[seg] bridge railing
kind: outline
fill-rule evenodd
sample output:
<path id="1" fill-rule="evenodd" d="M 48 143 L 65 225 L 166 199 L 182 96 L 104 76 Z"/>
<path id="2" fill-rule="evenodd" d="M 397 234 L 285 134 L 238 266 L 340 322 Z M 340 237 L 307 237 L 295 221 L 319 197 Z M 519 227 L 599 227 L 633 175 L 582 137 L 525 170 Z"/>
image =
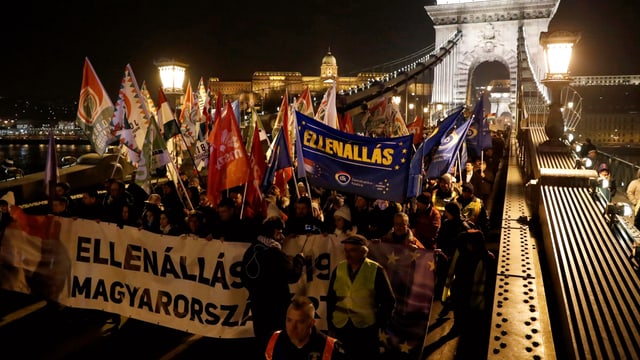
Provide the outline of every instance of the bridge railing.
<path id="1" fill-rule="evenodd" d="M 606 358 L 627 359 L 636 358 L 640 350 L 640 281 L 630 258 L 631 245 L 625 240 L 616 235 L 614 224 L 618 217 L 607 212 L 608 199 L 604 199 L 593 185 L 597 175 L 596 171 L 577 168 L 574 155 L 569 152 L 557 153 L 544 153 L 539 151 L 538 145 L 545 140 L 544 129 L 521 129 L 519 149 L 527 154 L 519 157 L 523 172 L 531 177 L 527 202 L 540 220 L 529 224 L 541 234 L 540 250 L 542 257 L 546 259 L 546 265 L 543 269 L 546 296 L 556 301 L 548 301 L 549 309 L 558 358 L 585 359 L 601 359 Z"/>
<path id="2" fill-rule="evenodd" d="M 451 53 L 462 37 L 462 32 L 458 30 L 449 37 L 439 48 L 435 49 L 427 55 L 422 56 L 396 70 L 385 75 L 382 79 L 365 84 L 354 91 L 339 93 L 336 100 L 338 112 L 343 113 L 349 111 L 352 116 L 364 112 L 363 105 L 371 105 L 372 102 L 383 96 L 387 97 L 394 95 L 399 91 L 404 89 L 413 80 L 420 76 L 440 63 Z"/>

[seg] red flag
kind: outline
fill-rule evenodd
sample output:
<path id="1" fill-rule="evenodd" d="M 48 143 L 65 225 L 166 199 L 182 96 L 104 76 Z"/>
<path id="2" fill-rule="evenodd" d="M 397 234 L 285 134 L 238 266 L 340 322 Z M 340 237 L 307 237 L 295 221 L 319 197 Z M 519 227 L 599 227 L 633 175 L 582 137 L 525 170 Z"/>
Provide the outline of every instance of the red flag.
<path id="1" fill-rule="evenodd" d="M 348 112 L 343 115 L 339 116 L 339 126 L 341 131 L 346 132 L 351 134 L 355 134 L 351 116 Z"/>
<path id="2" fill-rule="evenodd" d="M 407 125 L 407 129 L 414 135 L 413 144 L 417 144 L 421 143 L 424 139 L 423 137 L 424 131 L 424 117 L 420 117 L 416 116 L 415 120 L 411 124 Z"/>
<path id="3" fill-rule="evenodd" d="M 257 125 L 254 129 L 250 157 L 250 166 L 251 170 L 249 173 L 246 192 L 246 205 L 244 215 L 247 217 L 253 217 L 257 214 L 262 214 L 265 209 L 265 205 L 261 190 L 260 189 L 262 180 L 264 176 L 266 167 L 266 157 L 263 151 L 258 129 Z"/>
<path id="4" fill-rule="evenodd" d="M 241 134 L 240 129 L 230 102 L 227 102 L 225 116 L 216 121 L 211 135 L 210 152 L 208 171 L 207 196 L 213 204 L 217 205 L 220 199 L 220 193 L 226 189 L 245 184 L 249 176 L 250 168 L 250 164 Z"/>

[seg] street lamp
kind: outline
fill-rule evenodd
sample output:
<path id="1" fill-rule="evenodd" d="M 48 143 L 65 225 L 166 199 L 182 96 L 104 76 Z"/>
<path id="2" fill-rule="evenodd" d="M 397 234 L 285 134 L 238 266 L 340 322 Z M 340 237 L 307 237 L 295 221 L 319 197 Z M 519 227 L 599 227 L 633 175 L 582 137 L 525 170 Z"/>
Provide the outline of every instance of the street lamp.
<path id="1" fill-rule="evenodd" d="M 174 104 L 177 111 L 180 96 L 184 93 L 183 87 L 184 85 L 185 75 L 188 65 L 171 59 L 172 60 L 164 60 L 156 61 L 155 64 L 158 68 L 163 91 L 166 95 L 173 95 L 175 101 Z"/>
<path id="2" fill-rule="evenodd" d="M 542 32 L 540 35 L 540 44 L 543 48 L 546 68 L 547 72 L 545 78 L 541 81 L 549 90 L 551 99 L 549 107 L 549 115 L 545 126 L 545 130 L 548 140 L 543 143 L 539 146 L 539 150 L 545 152 L 561 152 L 568 151 L 569 147 L 562 140 L 565 131 L 563 115 L 561 110 L 562 106 L 560 97 L 562 88 L 568 86 L 571 81 L 569 74 L 569 67 L 573 46 L 580 40 L 580 34 L 563 31 L 558 31 L 554 32 Z"/>

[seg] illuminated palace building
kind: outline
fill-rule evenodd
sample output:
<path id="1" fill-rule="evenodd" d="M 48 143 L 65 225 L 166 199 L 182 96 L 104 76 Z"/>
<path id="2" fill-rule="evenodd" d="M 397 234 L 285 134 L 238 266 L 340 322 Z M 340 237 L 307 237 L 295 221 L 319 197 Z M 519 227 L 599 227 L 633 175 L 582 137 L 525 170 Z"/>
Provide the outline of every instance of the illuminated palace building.
<path id="1" fill-rule="evenodd" d="M 321 60 L 319 76 L 306 76 L 294 71 L 258 71 L 253 74 L 251 81 L 222 81 L 218 78 L 213 77 L 209 79 L 209 88 L 214 93 L 219 92 L 227 97 L 234 98 L 240 98 L 241 108 L 245 109 L 248 103 L 253 102 L 258 109 L 267 112 L 274 112 L 280 105 L 282 96 L 286 88 L 290 101 L 303 92 L 308 86 L 314 103 L 314 110 L 317 110 L 318 106 L 329 86 L 336 82 L 337 92 L 347 92 L 351 89 L 362 85 L 368 82 L 383 78 L 386 73 L 380 72 L 363 72 L 351 77 L 339 76 L 339 67 L 335 56 L 329 50 Z M 413 84 L 410 90 L 412 94 L 425 96 L 430 94 L 431 85 L 423 84 Z"/>
<path id="2" fill-rule="evenodd" d="M 574 129 L 577 141 L 581 142 L 590 137 L 594 143 L 601 146 L 610 146 L 629 145 L 640 148 L 640 75 L 614 75 L 610 76 L 574 76 L 571 86 L 581 97 L 581 118 Z M 319 76 L 306 76 L 294 71 L 258 71 L 253 74 L 251 81 L 222 81 L 218 78 L 213 77 L 209 79 L 210 90 L 214 93 L 219 92 L 227 98 L 240 99 L 242 110 L 246 110 L 249 103 L 253 103 L 258 110 L 267 113 L 276 112 L 281 103 L 285 88 L 291 100 L 298 95 L 308 86 L 314 103 L 315 111 L 327 89 L 335 80 L 338 92 L 348 93 L 352 89 L 368 82 L 383 78 L 387 74 L 383 72 L 363 72 L 351 77 L 339 76 L 339 68 L 336 58 L 329 50 L 321 60 Z M 415 97 L 413 101 L 417 110 L 427 105 L 431 97 L 432 84 L 417 82 L 409 85 L 408 93 Z M 495 113 L 499 118 L 502 113 L 501 107 L 509 108 L 499 98 L 500 86 L 496 86 L 489 100 L 491 105 L 484 110 L 488 113 Z M 488 84 L 476 84 L 478 89 L 484 89 L 484 85 L 493 85 L 510 80 L 493 80 Z"/>

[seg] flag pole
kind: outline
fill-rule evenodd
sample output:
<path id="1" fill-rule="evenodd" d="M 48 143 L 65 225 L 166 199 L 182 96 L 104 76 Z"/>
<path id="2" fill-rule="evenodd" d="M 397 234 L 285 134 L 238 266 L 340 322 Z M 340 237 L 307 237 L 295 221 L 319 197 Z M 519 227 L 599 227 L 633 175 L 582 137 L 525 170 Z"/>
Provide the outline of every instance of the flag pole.
<path id="1" fill-rule="evenodd" d="M 182 124 L 179 122 L 178 123 L 180 126 L 180 136 L 182 139 L 186 150 L 193 165 L 193 168 L 201 184 L 205 184 L 198 170 L 196 165 L 195 160 L 191 151 L 182 132 Z M 180 117 L 178 113 L 178 108 L 176 104 L 174 111 L 174 119 L 179 120 L 181 116 Z M 191 86 L 189 81 L 188 90 L 191 91 Z M 178 151 L 178 146 L 176 146 L 176 151 Z M 189 115 L 185 114 L 185 117 Z M 174 140 L 174 144 L 177 145 L 175 142 Z M 184 108 L 181 110 L 184 111 Z M 176 172 L 179 174 L 179 171 Z"/>
<path id="2" fill-rule="evenodd" d="M 193 165 L 193 168 L 201 184 L 205 184 L 201 177 L 200 173 L 195 162 L 195 160 L 191 152 L 184 136 L 181 131 L 180 136 L 183 141 L 184 145 Z"/>
<path id="3" fill-rule="evenodd" d="M 179 173 L 177 170 L 176 164 L 172 160 L 171 163 L 174 169 L 174 172 L 178 174 L 177 178 L 180 185 L 184 194 L 186 195 L 187 203 L 189 207 L 190 210 L 194 210 L 194 208 L 187 190 L 185 187 L 184 183 L 179 175 Z M 185 203 L 181 196 L 179 197 L 183 206 L 185 206 Z"/>
<path id="4" fill-rule="evenodd" d="M 58 175 L 57 160 L 55 140 L 53 130 L 50 130 L 49 135 L 49 139 L 47 159 L 45 171 L 46 193 L 47 191 L 49 209 L 51 210 L 52 205 L 55 197 L 55 191 L 56 185 L 58 181 Z"/>
<path id="5" fill-rule="evenodd" d="M 244 218 L 243 217 L 243 213 L 245 205 L 245 198 L 247 190 L 247 186 L 246 182 L 243 186 L 242 202 L 240 212 L 240 219 Z"/>
<path id="6" fill-rule="evenodd" d="M 116 170 L 121 158 L 122 152 L 122 143 L 120 143 L 119 146 L 118 156 L 115 163 L 111 174 L 111 178 L 113 178 L 115 175 Z M 124 172 L 123 174 L 123 180 L 124 178 Z"/>

